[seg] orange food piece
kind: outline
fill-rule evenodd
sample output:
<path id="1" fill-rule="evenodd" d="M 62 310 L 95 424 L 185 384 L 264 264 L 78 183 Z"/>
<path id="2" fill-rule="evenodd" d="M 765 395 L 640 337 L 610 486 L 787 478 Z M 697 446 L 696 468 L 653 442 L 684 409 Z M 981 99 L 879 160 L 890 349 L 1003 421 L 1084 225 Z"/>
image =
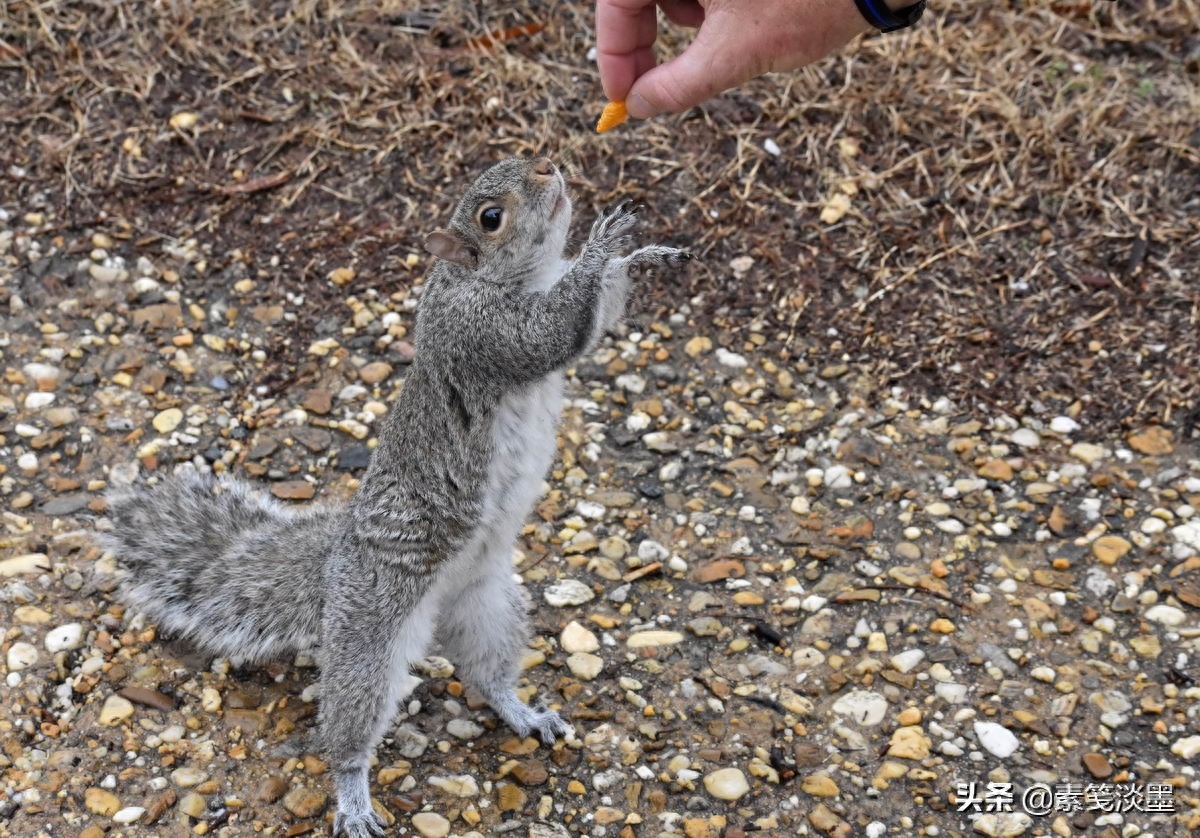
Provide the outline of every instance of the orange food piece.
<path id="1" fill-rule="evenodd" d="M 605 107 L 597 123 L 596 128 L 596 133 L 603 133 L 625 122 L 628 118 L 628 112 L 624 100 L 620 101 L 609 102 Z"/>

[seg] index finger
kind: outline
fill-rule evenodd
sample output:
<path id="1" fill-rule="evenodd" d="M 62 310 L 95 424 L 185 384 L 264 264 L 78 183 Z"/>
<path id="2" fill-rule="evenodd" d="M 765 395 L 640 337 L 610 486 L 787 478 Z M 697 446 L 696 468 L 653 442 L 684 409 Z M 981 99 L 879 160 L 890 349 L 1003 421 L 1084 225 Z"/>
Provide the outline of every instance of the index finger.
<path id="1" fill-rule="evenodd" d="M 597 59 L 601 80 L 606 96 L 613 101 L 624 100 L 636 79 L 656 65 L 653 47 L 657 34 L 656 0 L 597 0 L 596 14 Z"/>

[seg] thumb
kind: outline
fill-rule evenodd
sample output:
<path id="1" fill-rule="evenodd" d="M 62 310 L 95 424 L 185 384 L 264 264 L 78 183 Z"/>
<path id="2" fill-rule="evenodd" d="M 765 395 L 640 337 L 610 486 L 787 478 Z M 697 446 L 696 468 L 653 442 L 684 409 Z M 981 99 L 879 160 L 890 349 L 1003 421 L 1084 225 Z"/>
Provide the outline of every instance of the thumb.
<path id="1" fill-rule="evenodd" d="M 663 113 L 680 113 L 759 74 L 755 69 L 756 44 L 745 37 L 745 28 L 723 26 L 724 18 L 710 16 L 701 27 L 695 39 L 679 56 L 650 70 L 637 79 L 626 98 L 629 115 L 642 120 Z"/>

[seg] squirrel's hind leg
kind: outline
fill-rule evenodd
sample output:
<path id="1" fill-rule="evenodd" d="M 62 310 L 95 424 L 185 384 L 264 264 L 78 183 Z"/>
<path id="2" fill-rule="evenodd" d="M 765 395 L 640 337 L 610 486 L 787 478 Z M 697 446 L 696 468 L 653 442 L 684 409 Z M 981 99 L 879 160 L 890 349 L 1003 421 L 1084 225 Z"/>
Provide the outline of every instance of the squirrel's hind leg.
<path id="1" fill-rule="evenodd" d="M 516 693 L 516 686 L 529 638 L 527 597 L 513 577 L 509 560 L 510 548 L 506 545 L 496 548 L 502 555 L 496 560 L 487 560 L 488 569 L 480 579 L 454 597 L 447 597 L 442 605 L 437 638 L 442 650 L 455 664 L 458 674 L 484 697 L 497 715 L 522 738 L 535 733 L 543 742 L 551 742 L 570 731 L 570 727 L 556 712 L 543 706 L 531 707 L 523 703 Z"/>
<path id="2" fill-rule="evenodd" d="M 323 629 L 325 659 L 321 677 L 320 734 L 324 751 L 333 770 L 337 796 L 334 834 L 354 838 L 383 835 L 383 824 L 371 805 L 368 771 L 370 755 L 394 716 L 398 701 L 414 682 L 408 670 L 412 662 L 424 656 L 431 640 L 435 618 L 429 596 L 423 597 L 413 609 L 398 608 L 395 580 L 380 581 L 392 568 L 359 575 L 355 569 L 341 576 L 329 592 Z"/>

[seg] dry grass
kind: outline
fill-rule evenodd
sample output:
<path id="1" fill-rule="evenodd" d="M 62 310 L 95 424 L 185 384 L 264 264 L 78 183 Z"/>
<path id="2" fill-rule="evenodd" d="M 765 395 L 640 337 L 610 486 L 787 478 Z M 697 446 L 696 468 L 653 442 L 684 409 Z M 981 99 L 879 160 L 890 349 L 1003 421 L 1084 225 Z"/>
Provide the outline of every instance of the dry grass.
<path id="1" fill-rule="evenodd" d="M 1 205 L 14 209 L 50 208 L 64 232 L 103 228 L 135 252 L 162 237 L 196 237 L 213 246 L 213 297 L 222 265 L 237 259 L 271 271 L 280 287 L 303 282 L 334 298 L 322 278 L 332 266 L 348 264 L 389 284 L 409 281 L 402 259 L 446 213 L 461 185 L 488 162 L 508 154 L 546 154 L 572 164 L 583 213 L 624 193 L 648 200 L 657 232 L 704 255 L 688 286 L 647 289 L 645 305 L 690 303 L 736 343 L 762 334 L 767 352 L 816 365 L 847 362 L 878 387 L 897 385 L 1019 415 L 1036 405 L 1077 410 L 1097 428 L 1159 420 L 1194 433 L 1200 399 L 1200 136 L 1193 124 L 1200 109 L 1200 11 L 1196 1 L 940 3 L 911 34 L 872 39 L 805 71 L 756 81 L 689 114 L 595 136 L 590 130 L 604 100 L 586 53 L 592 42 L 590 4 L 518 0 L 502 8 L 451 3 L 432 16 L 405 2 L 45 2 L 0 2 L 0 120 L 4 133 Z M 471 38 L 533 22 L 547 27 L 491 47 L 471 47 Z M 850 198 L 848 212 L 835 224 L 818 221 L 819 210 L 838 192 Z M 756 260 L 746 275 L 735 276 L 728 263 L 743 254 Z M 197 115 L 194 127 L 171 119 L 183 111 Z M 783 150 L 777 158 L 763 150 L 768 138 Z"/>

